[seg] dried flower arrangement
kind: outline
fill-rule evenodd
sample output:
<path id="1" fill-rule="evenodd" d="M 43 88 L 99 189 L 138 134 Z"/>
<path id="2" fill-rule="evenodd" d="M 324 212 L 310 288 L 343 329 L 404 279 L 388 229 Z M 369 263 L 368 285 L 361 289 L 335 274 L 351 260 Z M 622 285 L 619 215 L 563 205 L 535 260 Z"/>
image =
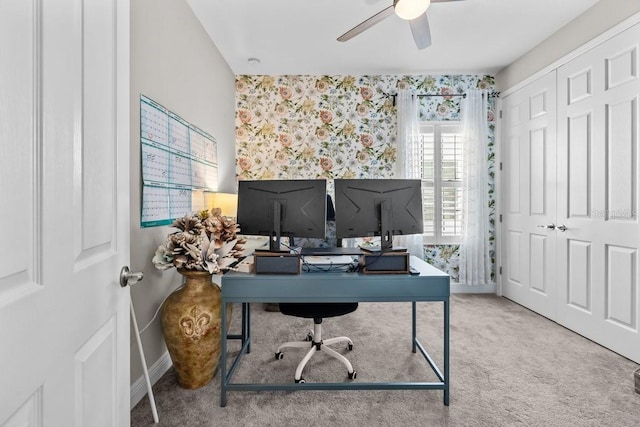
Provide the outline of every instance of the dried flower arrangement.
<path id="1" fill-rule="evenodd" d="M 225 269 L 229 263 L 220 263 L 221 258 L 238 258 L 246 240 L 237 238 L 237 233 L 241 230 L 234 219 L 222 216 L 220 208 L 214 208 L 196 213 L 192 215 L 188 214 L 175 220 L 172 225 L 180 230 L 169 234 L 164 244 L 159 246 L 152 260 L 155 267 L 161 270 L 166 270 L 172 268 L 201 271 L 207 271 L 212 274 L 217 273 Z"/>

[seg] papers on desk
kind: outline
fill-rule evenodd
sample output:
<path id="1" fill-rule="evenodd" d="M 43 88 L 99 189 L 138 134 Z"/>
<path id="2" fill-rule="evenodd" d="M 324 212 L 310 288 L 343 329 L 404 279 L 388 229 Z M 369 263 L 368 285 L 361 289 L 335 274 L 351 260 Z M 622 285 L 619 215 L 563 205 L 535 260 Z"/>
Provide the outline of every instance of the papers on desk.
<path id="1" fill-rule="evenodd" d="M 254 259 L 253 255 L 252 255 L 245 257 L 236 267 L 236 271 L 247 273 L 251 273 L 253 270 Z"/>
<path id="2" fill-rule="evenodd" d="M 304 261 L 306 264 L 318 266 L 338 266 L 349 265 L 354 263 L 353 257 L 346 255 L 311 255 L 303 257 Z"/>

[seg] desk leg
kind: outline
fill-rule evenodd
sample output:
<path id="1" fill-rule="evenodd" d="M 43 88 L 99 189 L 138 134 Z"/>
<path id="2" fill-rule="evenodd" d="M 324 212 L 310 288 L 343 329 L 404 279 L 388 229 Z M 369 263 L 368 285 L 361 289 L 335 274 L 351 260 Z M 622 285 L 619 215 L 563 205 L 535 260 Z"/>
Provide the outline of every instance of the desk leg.
<path id="1" fill-rule="evenodd" d="M 417 313 L 416 306 L 416 302 L 412 300 L 412 353 L 416 353 L 417 349 L 416 342 L 417 333 L 416 318 Z"/>
<path id="2" fill-rule="evenodd" d="M 450 378 L 449 357 L 450 330 L 449 332 L 450 320 L 450 303 L 448 297 L 444 302 L 444 360 L 444 380 L 445 384 L 444 393 L 444 405 L 448 406 L 449 404 Z"/>
<path id="3" fill-rule="evenodd" d="M 246 323 L 247 309 L 247 303 L 241 303 L 242 312 L 241 321 L 241 341 L 243 346 L 247 338 L 247 333 L 246 329 L 247 321 Z"/>
<path id="4" fill-rule="evenodd" d="M 222 333 L 220 363 L 219 370 L 221 382 L 220 402 L 220 406 L 222 407 L 226 406 L 226 376 L 227 354 L 227 336 L 228 331 L 223 326 L 222 330 L 227 332 L 223 334 Z M 223 302 L 221 309 L 221 324 L 226 326 L 227 310 L 227 305 Z M 242 332 L 244 335 L 244 326 Z"/>
<path id="5" fill-rule="evenodd" d="M 246 307 L 246 317 L 245 336 L 245 340 L 249 340 L 250 339 L 251 311 L 251 307 L 250 303 L 245 303 Z M 251 353 L 251 341 L 247 346 L 247 353 Z"/>

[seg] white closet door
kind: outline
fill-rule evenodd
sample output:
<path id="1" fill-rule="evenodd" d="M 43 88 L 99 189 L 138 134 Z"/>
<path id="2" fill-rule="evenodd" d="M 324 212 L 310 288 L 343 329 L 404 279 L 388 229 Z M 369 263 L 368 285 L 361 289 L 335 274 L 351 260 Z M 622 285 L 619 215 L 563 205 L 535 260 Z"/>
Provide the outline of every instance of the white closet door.
<path id="1" fill-rule="evenodd" d="M 638 332 L 639 295 L 638 290 L 638 248 L 640 244 L 638 213 L 639 182 L 638 175 L 638 106 L 640 87 L 638 59 L 639 55 L 640 26 L 636 25 L 558 69 L 558 223 L 567 227 L 566 231 L 558 231 L 558 322 L 563 325 L 635 361 L 640 361 L 640 336 Z"/>
<path id="2" fill-rule="evenodd" d="M 502 173 L 504 206 L 503 210 L 502 239 L 503 247 L 501 259 L 503 295 L 553 320 L 556 315 L 556 296 L 555 279 L 556 271 L 555 238 L 556 231 L 552 228 L 555 223 L 556 207 L 556 85 L 554 71 L 505 98 L 503 102 L 502 151 L 503 169 Z"/>

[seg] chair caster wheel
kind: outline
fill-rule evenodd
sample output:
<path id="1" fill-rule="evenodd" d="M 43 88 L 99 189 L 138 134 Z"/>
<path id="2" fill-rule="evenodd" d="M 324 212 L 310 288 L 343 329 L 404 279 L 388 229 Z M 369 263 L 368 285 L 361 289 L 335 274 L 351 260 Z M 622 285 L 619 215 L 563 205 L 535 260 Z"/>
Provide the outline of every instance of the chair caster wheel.
<path id="1" fill-rule="evenodd" d="M 307 335 L 305 340 L 309 342 L 312 342 L 314 337 L 312 333 L 308 333 L 308 335 Z"/>
<path id="2" fill-rule="evenodd" d="M 301 379 L 295 379 L 295 383 L 298 384 L 304 383 L 306 382 L 304 378 L 299 378 Z"/>
<path id="3" fill-rule="evenodd" d="M 353 345 L 352 343 L 348 343 L 347 348 L 350 351 L 354 350 L 353 349 Z"/>
<path id="4" fill-rule="evenodd" d="M 354 380 L 352 379 L 356 379 L 357 373 L 355 370 L 351 373 L 348 373 L 348 378 Z"/>
<path id="5" fill-rule="evenodd" d="M 283 354 L 282 352 L 276 352 L 275 355 L 275 359 L 278 360 L 282 360 L 284 355 Z"/>

